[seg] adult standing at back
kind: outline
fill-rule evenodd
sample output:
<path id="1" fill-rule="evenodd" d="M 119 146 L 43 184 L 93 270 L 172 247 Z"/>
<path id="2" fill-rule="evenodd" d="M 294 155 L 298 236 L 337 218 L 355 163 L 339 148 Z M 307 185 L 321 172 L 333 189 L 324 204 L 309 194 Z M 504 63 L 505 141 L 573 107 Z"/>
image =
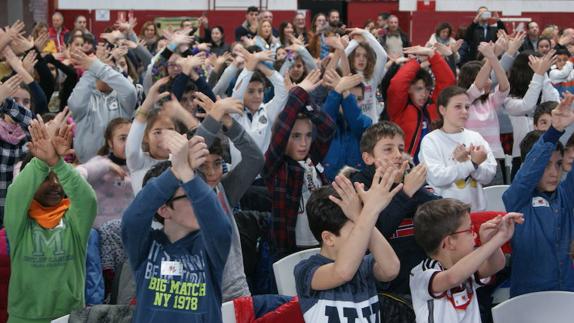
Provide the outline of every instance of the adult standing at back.
<path id="1" fill-rule="evenodd" d="M 246 17 L 245 21 L 243 22 L 241 26 L 237 27 L 235 31 L 235 41 L 241 41 L 242 37 L 253 38 L 257 35 L 258 22 L 259 10 L 256 6 L 251 6 L 247 8 Z"/>
<path id="2" fill-rule="evenodd" d="M 380 42 L 385 49 L 389 55 L 399 57 L 403 56 L 403 49 L 412 46 L 408 38 L 408 35 L 401 30 L 399 26 L 399 21 L 397 16 L 391 14 L 387 21 L 387 29 L 385 34 L 380 38 Z"/>
<path id="3" fill-rule="evenodd" d="M 471 25 L 467 28 L 464 39 L 468 46 L 466 47 L 468 51 L 465 55 L 461 54 L 461 64 L 471 60 L 476 60 L 478 52 L 478 47 L 481 42 L 495 42 L 497 39 L 497 34 L 499 29 L 505 30 L 504 24 L 500 19 L 497 13 L 492 14 L 487 7 L 483 6 L 478 9 L 478 11 Z M 489 22 L 491 18 L 496 19 L 496 26 L 490 25 Z"/>
<path id="4" fill-rule="evenodd" d="M 527 37 L 526 37 L 522 46 L 520 49 L 521 52 L 525 50 L 528 50 L 537 51 L 538 47 L 538 42 L 540 34 L 540 30 L 538 25 L 536 22 L 532 21 L 528 23 L 527 28 Z"/>
<path id="5" fill-rule="evenodd" d="M 55 12 L 52 17 L 52 26 L 48 30 L 49 36 L 51 40 L 53 40 L 56 45 L 58 52 L 63 51 L 63 47 L 65 43 L 65 39 L 64 38 L 65 34 L 70 31 L 64 27 L 64 19 L 63 15 L 59 12 Z"/>

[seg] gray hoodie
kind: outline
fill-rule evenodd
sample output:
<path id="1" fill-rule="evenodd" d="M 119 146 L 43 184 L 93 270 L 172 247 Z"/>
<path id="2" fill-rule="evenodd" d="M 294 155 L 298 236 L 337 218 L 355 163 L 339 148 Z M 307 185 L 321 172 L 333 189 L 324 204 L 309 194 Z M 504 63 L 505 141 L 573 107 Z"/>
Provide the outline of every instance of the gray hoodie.
<path id="1" fill-rule="evenodd" d="M 80 162 L 84 163 L 96 155 L 97 151 L 104 143 L 104 131 L 110 121 L 119 117 L 131 119 L 134 112 L 137 98 L 136 89 L 131 82 L 120 73 L 100 61 L 96 60 L 80 79 L 68 100 L 68 106 L 76 125 L 74 140 L 74 149 Z M 96 83 L 98 79 L 108 84 L 114 90 L 107 94 L 101 92 L 96 89 Z"/>

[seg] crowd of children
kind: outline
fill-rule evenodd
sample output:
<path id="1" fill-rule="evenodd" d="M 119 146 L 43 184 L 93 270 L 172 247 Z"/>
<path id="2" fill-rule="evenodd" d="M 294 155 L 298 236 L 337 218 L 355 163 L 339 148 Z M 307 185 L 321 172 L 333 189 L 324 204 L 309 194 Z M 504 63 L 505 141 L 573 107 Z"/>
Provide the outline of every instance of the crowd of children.
<path id="1" fill-rule="evenodd" d="M 93 308 L 135 322 L 222 322 L 222 302 L 252 298 L 255 319 L 273 313 L 280 305 L 293 304 L 301 322 L 490 322 L 490 302 L 480 298 L 476 288 L 495 283 L 494 275 L 509 267 L 511 297 L 539 291 L 574 291 L 573 243 L 574 239 L 574 124 L 574 28 L 562 28 L 543 36 L 535 22 L 528 23 L 526 32 L 508 31 L 500 18 L 481 6 L 473 22 L 455 39 L 449 23 L 441 23 L 426 45 L 410 45 L 395 16 L 384 13 L 364 28 L 346 28 L 337 10 L 316 15 L 308 32 L 300 13 L 276 30 L 271 11 L 248 7 L 245 22 L 235 30 L 236 42 L 226 45 L 223 27 L 211 25 L 204 14 L 195 25 L 186 18 L 176 30 L 145 21 L 138 36 L 136 18 L 120 19 L 102 35 L 91 34 L 84 16 L 78 16 L 71 31 L 65 28 L 62 14 L 55 12 L 51 26 L 38 22 L 30 38 L 22 21 L 0 29 L 0 149 L 0 257 L 10 265 L 0 276 L 0 322 L 45 322 Z M 296 265 L 293 273 L 298 299 L 277 295 L 271 264 L 296 252 L 319 247 L 317 253 Z M 484 186 L 510 184 L 502 198 L 507 211 L 475 225 L 473 214 L 488 210 Z M 509 242 L 513 246 L 509 262 L 500 248 Z M 512 174 L 506 174 L 505 156 L 512 156 Z"/>

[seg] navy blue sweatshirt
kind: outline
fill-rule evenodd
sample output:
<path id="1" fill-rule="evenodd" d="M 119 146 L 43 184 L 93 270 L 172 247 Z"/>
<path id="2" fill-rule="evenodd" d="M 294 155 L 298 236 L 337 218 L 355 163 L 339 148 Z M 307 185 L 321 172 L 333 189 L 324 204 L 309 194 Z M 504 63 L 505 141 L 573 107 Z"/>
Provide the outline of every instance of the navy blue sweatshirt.
<path id="1" fill-rule="evenodd" d="M 229 252 L 231 240 L 231 226 L 215 194 L 199 176 L 182 185 L 170 170 L 166 170 L 163 174 L 147 183 L 124 213 L 122 221 L 122 238 L 130 263 L 135 274 L 137 290 L 137 303 L 133 322 L 222 322 L 221 311 L 222 294 L 221 289 L 223 269 Z M 200 229 L 175 242 L 171 243 L 163 231 L 151 229 L 152 220 L 157 210 L 169 200 L 181 185 L 192 205 Z"/>

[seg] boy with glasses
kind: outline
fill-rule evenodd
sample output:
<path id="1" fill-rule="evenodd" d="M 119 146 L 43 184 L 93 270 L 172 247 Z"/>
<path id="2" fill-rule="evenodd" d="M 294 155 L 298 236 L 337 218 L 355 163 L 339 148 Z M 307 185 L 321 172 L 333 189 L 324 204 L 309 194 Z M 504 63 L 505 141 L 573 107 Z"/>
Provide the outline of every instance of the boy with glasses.
<path id="1" fill-rule="evenodd" d="M 417 323 L 430 322 L 481 322 L 477 298 L 475 296 L 477 288 L 489 282 L 489 278 L 505 266 L 505 258 L 500 247 L 513 236 L 515 223 L 521 223 L 525 220 L 520 213 L 510 213 L 497 217 L 482 224 L 479 230 L 479 235 L 482 246 L 475 248 L 475 236 L 470 215 L 470 205 L 454 199 L 440 199 L 423 204 L 418 210 L 414 218 L 415 230 L 415 239 L 429 256 L 411 271 L 410 286 Z"/>

